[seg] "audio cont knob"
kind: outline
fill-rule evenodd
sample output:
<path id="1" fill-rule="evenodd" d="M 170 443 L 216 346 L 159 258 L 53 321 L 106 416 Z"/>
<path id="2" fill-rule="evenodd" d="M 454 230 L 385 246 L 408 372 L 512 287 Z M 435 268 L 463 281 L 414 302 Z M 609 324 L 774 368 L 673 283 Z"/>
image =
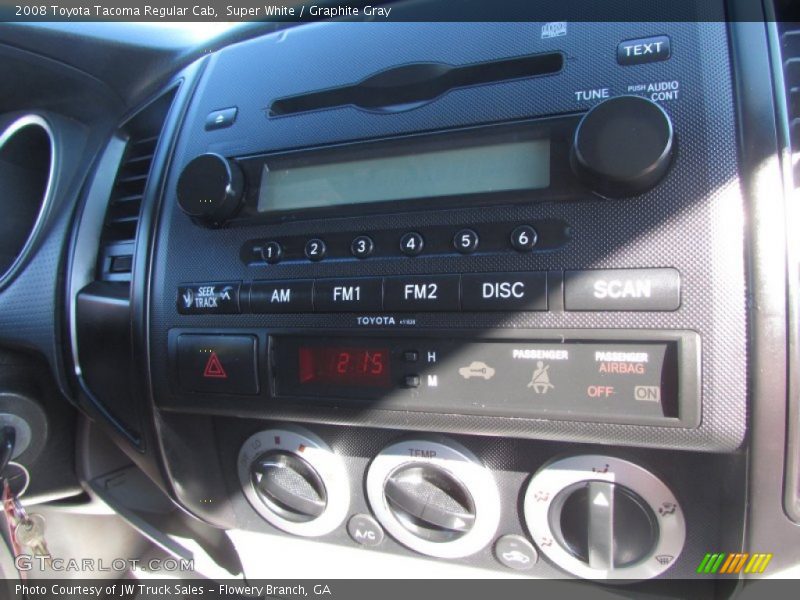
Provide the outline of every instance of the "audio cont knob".
<path id="1" fill-rule="evenodd" d="M 217 154 L 209 153 L 195 157 L 184 168 L 179 178 L 177 189 L 177 197 L 180 208 L 188 215 L 207 225 L 217 225 L 236 214 L 240 207 L 245 178 L 237 164 Z"/>
<path id="2" fill-rule="evenodd" d="M 681 507 L 668 487 L 651 473 L 629 461 L 601 455 L 588 455 L 561 459 L 547 465 L 538 471 L 530 481 L 524 498 L 524 511 L 527 527 L 540 550 L 557 565 L 574 575 L 589 579 L 647 579 L 657 576 L 674 564 L 682 550 L 685 538 L 685 523 Z"/>
<path id="3" fill-rule="evenodd" d="M 253 508 L 267 521 L 286 532 L 304 536 L 318 536 L 327 534 L 340 525 L 347 515 L 350 503 L 350 489 L 346 469 L 342 460 L 317 436 L 304 428 L 288 425 L 282 428 L 259 432 L 250 437 L 241 448 L 238 461 L 238 474 L 245 496 Z"/>
<path id="4" fill-rule="evenodd" d="M 595 106 L 585 114 L 576 129 L 571 154 L 571 166 L 581 180 L 600 195 L 615 198 L 637 195 L 654 187 L 666 173 L 671 163 L 674 143 L 673 129 L 670 118 L 658 104 L 640 96 L 619 96 L 605 101 Z"/>

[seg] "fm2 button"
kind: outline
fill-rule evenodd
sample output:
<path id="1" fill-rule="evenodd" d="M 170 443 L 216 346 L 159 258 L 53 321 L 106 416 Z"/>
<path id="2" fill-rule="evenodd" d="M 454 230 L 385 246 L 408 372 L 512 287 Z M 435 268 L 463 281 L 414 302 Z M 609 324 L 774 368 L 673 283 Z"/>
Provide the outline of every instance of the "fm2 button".
<path id="1" fill-rule="evenodd" d="M 547 310 L 547 272 L 522 272 L 520 273 L 485 274 L 462 274 L 461 290 L 462 294 L 462 309 L 469 311 L 501 311 L 505 310 L 522 311 L 534 311 Z"/>
<path id="2" fill-rule="evenodd" d="M 412 276 L 388 277 L 384 279 L 384 309 L 402 311 L 459 311 L 459 298 L 460 294 L 459 275 L 436 275 L 434 276 Z"/>

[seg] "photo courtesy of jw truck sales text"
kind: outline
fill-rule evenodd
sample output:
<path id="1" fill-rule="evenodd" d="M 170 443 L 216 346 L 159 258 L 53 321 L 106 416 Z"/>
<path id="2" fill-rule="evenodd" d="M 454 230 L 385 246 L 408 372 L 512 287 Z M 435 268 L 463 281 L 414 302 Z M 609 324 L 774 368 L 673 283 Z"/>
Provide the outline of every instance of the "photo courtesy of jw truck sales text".
<path id="1" fill-rule="evenodd" d="M 800 573 L 800 277 L 800 4 L 795 0 L 507 0 L 503 2 L 390 1 L 120 0 L 0 1 L 0 600 L 144 600 L 582 598 L 608 597 L 713 600 L 798 597 Z"/>

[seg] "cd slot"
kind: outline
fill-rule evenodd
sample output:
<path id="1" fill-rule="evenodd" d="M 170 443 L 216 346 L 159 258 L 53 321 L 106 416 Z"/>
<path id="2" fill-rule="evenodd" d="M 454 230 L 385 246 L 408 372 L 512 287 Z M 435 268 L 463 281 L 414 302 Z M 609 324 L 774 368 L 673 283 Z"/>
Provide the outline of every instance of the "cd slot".
<path id="1" fill-rule="evenodd" d="M 406 110 L 432 101 L 453 89 L 558 73 L 563 69 L 564 57 L 560 52 L 524 56 L 459 66 L 430 62 L 398 66 L 370 76 L 355 84 L 331 89 L 316 91 L 275 100 L 270 107 L 270 116 L 277 117 L 345 106 L 353 106 L 364 110 L 381 111 Z"/>

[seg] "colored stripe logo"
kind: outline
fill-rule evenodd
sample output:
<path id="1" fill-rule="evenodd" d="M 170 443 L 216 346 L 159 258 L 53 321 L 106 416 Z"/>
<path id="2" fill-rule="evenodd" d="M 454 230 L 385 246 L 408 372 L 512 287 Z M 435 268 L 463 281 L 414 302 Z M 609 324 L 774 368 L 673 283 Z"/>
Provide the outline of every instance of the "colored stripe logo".
<path id="1" fill-rule="evenodd" d="M 763 573 L 774 555 L 770 553 L 706 553 L 703 559 L 695 571 L 699 574 L 718 574 Z"/>

